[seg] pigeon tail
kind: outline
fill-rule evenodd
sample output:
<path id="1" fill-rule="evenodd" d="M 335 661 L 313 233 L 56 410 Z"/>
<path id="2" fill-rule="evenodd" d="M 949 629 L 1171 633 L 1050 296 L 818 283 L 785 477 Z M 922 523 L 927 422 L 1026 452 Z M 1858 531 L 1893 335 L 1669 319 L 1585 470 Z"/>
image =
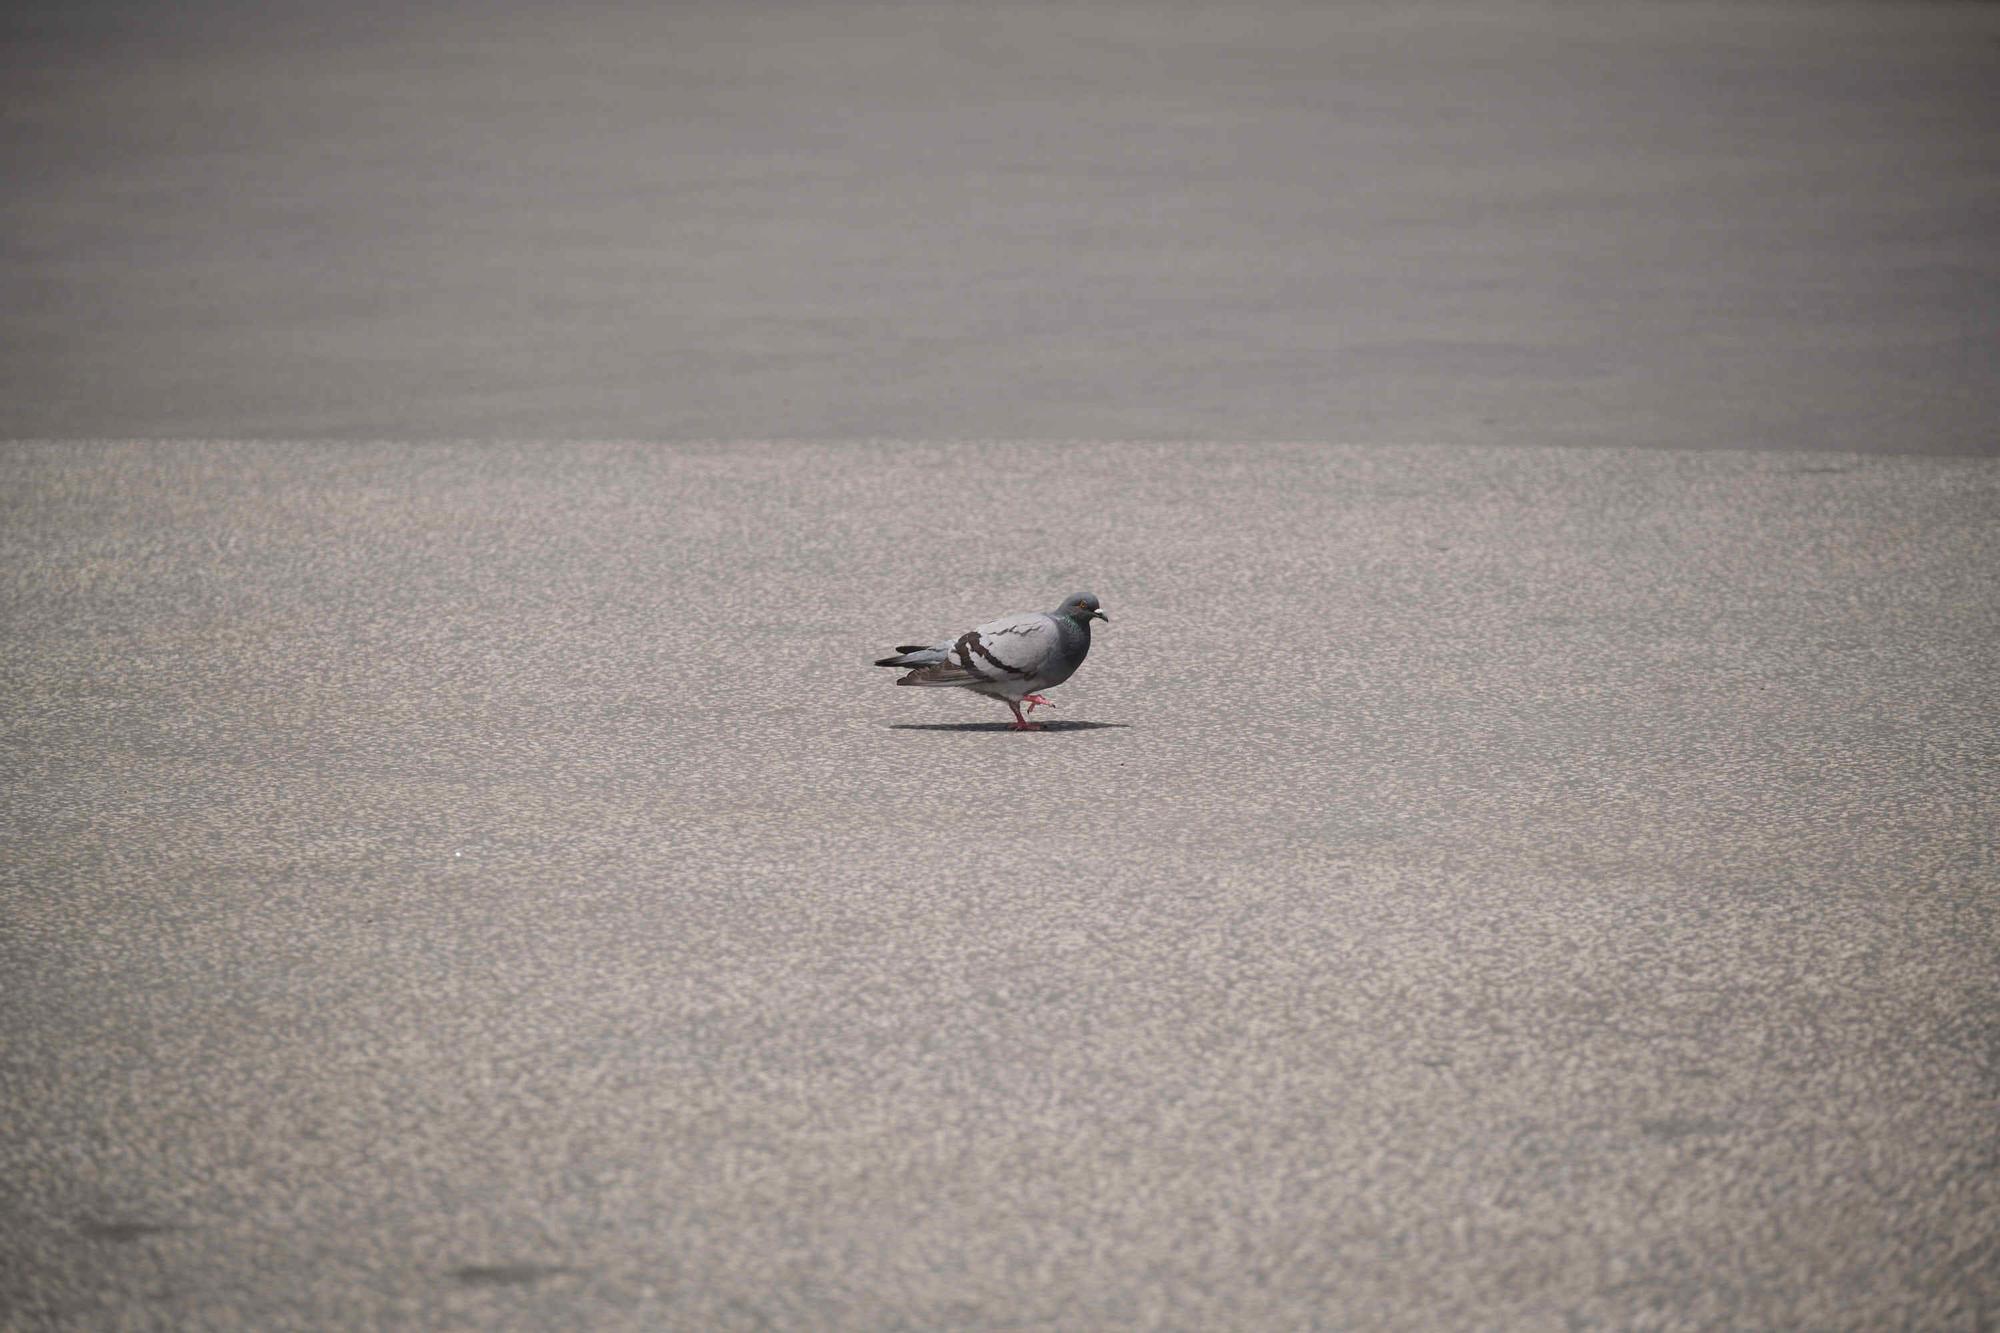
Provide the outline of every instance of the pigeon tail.
<path id="1" fill-rule="evenodd" d="M 921 665 L 896 681 L 897 685 L 956 686 L 983 683 L 986 678 L 964 668 L 940 662 L 935 664 Z"/>
<path id="2" fill-rule="evenodd" d="M 906 668 L 929 665 L 942 662 L 946 659 L 946 649 L 936 646 L 912 645 L 898 647 L 895 655 L 877 660 L 874 664 L 878 666 Z"/>

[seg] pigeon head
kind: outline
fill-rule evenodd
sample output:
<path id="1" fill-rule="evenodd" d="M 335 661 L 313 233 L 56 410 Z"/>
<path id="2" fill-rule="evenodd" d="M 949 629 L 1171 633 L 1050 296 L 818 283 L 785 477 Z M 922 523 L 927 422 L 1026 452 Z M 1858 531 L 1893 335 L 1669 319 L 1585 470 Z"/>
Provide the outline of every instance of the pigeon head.
<path id="1" fill-rule="evenodd" d="M 1089 593 L 1079 593 L 1068 597 L 1058 610 L 1057 614 L 1065 616 L 1082 623 L 1086 624 L 1093 619 L 1108 621 L 1108 617 L 1099 608 L 1098 598 Z"/>

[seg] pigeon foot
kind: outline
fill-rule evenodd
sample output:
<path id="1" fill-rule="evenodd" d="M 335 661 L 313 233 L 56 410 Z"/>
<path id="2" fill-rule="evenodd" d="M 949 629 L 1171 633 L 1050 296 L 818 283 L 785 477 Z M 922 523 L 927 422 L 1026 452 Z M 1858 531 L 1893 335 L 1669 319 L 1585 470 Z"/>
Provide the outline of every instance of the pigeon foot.
<path id="1" fill-rule="evenodd" d="M 1028 705 L 1027 712 L 1031 715 L 1036 706 L 1055 708 L 1053 704 L 1044 697 L 1038 694 L 1030 694 L 1023 697 L 1023 702 Z"/>

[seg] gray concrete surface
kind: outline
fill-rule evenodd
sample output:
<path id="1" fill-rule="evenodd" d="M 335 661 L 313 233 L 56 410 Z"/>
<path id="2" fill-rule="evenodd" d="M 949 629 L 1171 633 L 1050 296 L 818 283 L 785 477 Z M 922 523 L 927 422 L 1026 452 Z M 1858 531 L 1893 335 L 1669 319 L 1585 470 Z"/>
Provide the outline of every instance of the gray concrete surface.
<path id="1" fill-rule="evenodd" d="M 2000 1306 L 2000 872 L 1995 847 L 2000 660 L 2000 6 L 1970 4 L 805 4 L 332 5 L 13 4 L 1 11 L 0 614 L 0 1324 L 9 1327 L 1086 1328 L 1991 1328 Z M 1043 735 L 1006 734 L 997 704 L 897 690 L 866 662 L 886 646 L 1081 587 L 1116 617 Z M 614 438 L 786 443 L 560 444 Z"/>
<path id="2" fill-rule="evenodd" d="M 1345 1328 L 1988 1328 L 1999 1307 L 1996 1136 L 2000 466 L 1988 460 L 1682 451 L 1186 445 L 517 446 L 64 444 L 0 450 L 2 791 L 0 1303 L 8 1327 Z M 1046 734 L 1009 734 L 991 701 L 898 689 L 866 662 L 883 646 L 1088 584 L 1114 616 Z M 992 525 L 970 548 L 950 534 L 967 513 Z"/>
<path id="3" fill-rule="evenodd" d="M 67 2 L 0 10 L 6 182 L 0 200 L 0 438 L 1143 438 L 1764 447 L 1990 455 L 2000 449 L 2000 8 L 1989 4 L 1475 0 L 1471 3 L 827 3 L 317 4 Z"/>

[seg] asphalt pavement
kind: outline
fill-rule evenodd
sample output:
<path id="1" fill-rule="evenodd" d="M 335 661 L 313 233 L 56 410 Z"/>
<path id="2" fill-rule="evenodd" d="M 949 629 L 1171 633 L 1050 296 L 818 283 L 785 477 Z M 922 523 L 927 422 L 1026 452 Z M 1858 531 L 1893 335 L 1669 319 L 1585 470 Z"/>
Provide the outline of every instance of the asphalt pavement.
<path id="1" fill-rule="evenodd" d="M 1983 1327 L 1995 1307 L 1996 729 L 2000 706 L 2000 468 L 1990 461 L 1749 452 L 1134 445 L 57 445 L 0 451 L 5 634 L 5 1305 L 14 1326 L 1064 1327 Z M 895 687 L 873 656 L 1087 586 L 1112 616 L 1043 733 L 1013 733 L 993 700 Z"/>
<path id="2" fill-rule="evenodd" d="M 1185 5 L 79 3 L 0 12 L 0 1325 L 9 1328 L 1365 1329 L 1991 1328 L 2000 1312 L 2000 534 L 2000 7 L 1968 3 Z M 1013 734 L 992 700 L 894 687 L 882 651 L 1089 590 L 1113 617 L 1040 733 Z"/>
<path id="3" fill-rule="evenodd" d="M 1341 2 L 1113 0 L 964 4 L 703 0 L 615 3 L 72 0 L 0 11 L 7 184 L 0 200 L 0 438 L 1043 439 L 1282 440 L 2000 454 L 2000 97 L 2000 9 L 1985 4 L 1825 0 Z"/>

